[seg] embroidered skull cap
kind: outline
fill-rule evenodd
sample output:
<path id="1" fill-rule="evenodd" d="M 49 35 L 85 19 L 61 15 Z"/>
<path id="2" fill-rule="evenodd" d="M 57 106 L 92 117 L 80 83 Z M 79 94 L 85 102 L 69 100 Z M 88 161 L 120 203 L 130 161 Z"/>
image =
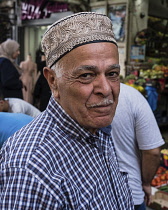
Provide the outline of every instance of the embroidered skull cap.
<path id="1" fill-rule="evenodd" d="M 51 68 L 54 64 L 66 54 L 75 48 L 87 44 L 97 42 L 111 42 L 117 45 L 114 35 L 112 27 L 112 21 L 105 15 L 97 13 L 91 12 L 80 12 L 63 18 L 59 20 L 52 24 L 49 28 L 44 34 L 41 42 L 42 50 L 45 53 L 47 66 Z"/>

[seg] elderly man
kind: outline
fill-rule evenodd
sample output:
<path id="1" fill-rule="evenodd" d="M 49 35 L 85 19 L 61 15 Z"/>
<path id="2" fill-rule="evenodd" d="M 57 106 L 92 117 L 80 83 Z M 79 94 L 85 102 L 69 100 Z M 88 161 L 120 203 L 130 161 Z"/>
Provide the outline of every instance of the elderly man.
<path id="1" fill-rule="evenodd" d="M 127 174 L 123 172 L 120 172 L 112 139 L 109 133 L 104 132 L 99 128 L 108 126 L 112 121 L 118 101 L 119 89 L 119 77 L 120 71 L 117 45 L 113 33 L 110 19 L 103 15 L 89 12 L 73 14 L 72 15 L 60 20 L 52 25 L 45 33 L 42 40 L 42 47 L 46 57 L 47 67 L 44 68 L 44 74 L 48 82 L 52 92 L 52 96 L 45 111 L 11 138 L 7 141 L 1 152 L 1 185 L 0 206 L 4 209 L 72 209 L 77 210 L 81 209 L 118 210 L 127 210 L 134 209 L 132 198 L 132 194 L 128 185 Z"/>

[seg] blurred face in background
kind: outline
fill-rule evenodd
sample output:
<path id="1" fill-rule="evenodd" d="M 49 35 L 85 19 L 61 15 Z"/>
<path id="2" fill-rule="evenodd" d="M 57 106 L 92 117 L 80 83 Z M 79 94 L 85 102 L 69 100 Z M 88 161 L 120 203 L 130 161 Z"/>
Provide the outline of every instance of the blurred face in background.
<path id="1" fill-rule="evenodd" d="M 4 105 L 2 100 L 0 100 L 0 112 L 3 112 L 3 105 Z"/>
<path id="2" fill-rule="evenodd" d="M 12 58 L 15 59 L 20 55 L 20 49 L 16 50 L 12 55 Z"/>
<path id="3" fill-rule="evenodd" d="M 1 100 L 0 98 L 0 112 L 8 112 L 9 106 L 9 104 L 7 100 Z"/>

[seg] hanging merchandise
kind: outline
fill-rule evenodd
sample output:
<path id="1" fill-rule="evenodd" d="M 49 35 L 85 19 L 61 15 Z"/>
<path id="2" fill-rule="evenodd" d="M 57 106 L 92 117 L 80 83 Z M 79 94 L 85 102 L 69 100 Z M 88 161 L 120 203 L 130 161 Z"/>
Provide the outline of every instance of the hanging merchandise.
<path id="1" fill-rule="evenodd" d="M 148 41 L 157 34 L 156 33 L 154 30 L 153 30 L 149 28 L 145 29 L 144 29 L 138 32 L 135 37 L 134 42 L 135 44 L 139 45 L 143 45 L 147 44 L 147 40 Z"/>

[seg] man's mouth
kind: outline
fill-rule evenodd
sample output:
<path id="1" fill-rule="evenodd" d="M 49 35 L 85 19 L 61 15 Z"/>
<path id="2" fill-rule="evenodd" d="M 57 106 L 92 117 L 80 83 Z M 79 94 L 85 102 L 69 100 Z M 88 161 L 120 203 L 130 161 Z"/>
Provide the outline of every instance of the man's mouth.
<path id="1" fill-rule="evenodd" d="M 104 99 L 104 100 L 98 103 L 91 104 L 87 104 L 88 109 L 89 108 L 100 107 L 105 107 L 110 105 L 113 104 L 114 101 L 111 99 Z"/>

